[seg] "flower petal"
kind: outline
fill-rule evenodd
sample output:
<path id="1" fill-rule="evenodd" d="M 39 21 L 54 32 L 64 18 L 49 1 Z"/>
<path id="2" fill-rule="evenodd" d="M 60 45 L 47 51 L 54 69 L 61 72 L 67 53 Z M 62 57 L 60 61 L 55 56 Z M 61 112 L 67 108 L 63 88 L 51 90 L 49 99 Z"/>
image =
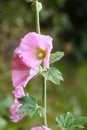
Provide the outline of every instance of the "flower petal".
<path id="1" fill-rule="evenodd" d="M 52 129 L 45 127 L 47 126 L 41 126 L 43 127 L 39 126 L 37 127 L 35 127 L 30 130 L 50 130 Z"/>
<path id="2" fill-rule="evenodd" d="M 17 101 L 19 100 L 15 99 L 10 109 L 11 114 L 10 118 L 13 122 L 17 122 L 25 116 L 21 114 L 17 114 L 17 112 L 18 108 L 22 105 Z"/>
<path id="3" fill-rule="evenodd" d="M 34 77 L 37 73 L 37 69 L 35 68 L 36 69 L 32 69 L 26 65 L 23 61 L 23 56 L 22 58 L 18 52 L 18 48 L 15 50 L 14 57 L 12 64 L 12 68 L 13 68 L 12 72 L 12 76 L 13 86 L 16 87 L 21 86 L 25 87 L 29 80 Z"/>
<path id="4" fill-rule="evenodd" d="M 49 66 L 49 61 L 50 55 L 52 48 L 52 39 L 51 37 L 47 35 L 43 35 L 32 32 L 33 33 L 29 33 L 25 35 L 22 39 L 20 44 L 18 48 L 19 48 L 18 51 L 18 52 L 23 58 L 24 63 L 33 68 L 38 67 L 40 66 L 43 60 L 43 59 L 40 58 L 40 60 L 37 56 L 37 54 L 38 50 L 42 50 L 46 51 L 46 57 L 44 58 L 44 62 L 45 68 L 47 68 L 48 70 Z"/>
<path id="5" fill-rule="evenodd" d="M 13 92 L 12 92 L 15 96 L 15 98 L 20 98 L 24 96 L 25 96 L 24 90 L 22 86 L 18 86 L 18 88 L 17 86 Z"/>

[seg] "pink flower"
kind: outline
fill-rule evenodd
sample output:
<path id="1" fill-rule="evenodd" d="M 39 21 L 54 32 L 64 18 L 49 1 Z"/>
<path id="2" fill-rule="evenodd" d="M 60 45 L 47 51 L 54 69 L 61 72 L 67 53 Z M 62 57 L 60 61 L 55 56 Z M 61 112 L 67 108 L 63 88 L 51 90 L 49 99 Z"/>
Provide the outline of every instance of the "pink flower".
<path id="1" fill-rule="evenodd" d="M 19 53 L 22 58 L 23 56 L 23 62 L 29 67 L 31 67 L 35 69 L 41 65 L 43 61 L 44 65 L 44 67 L 47 69 L 49 69 L 49 61 L 50 55 L 52 48 L 52 38 L 49 36 L 38 34 L 34 32 L 32 32 L 27 34 L 21 39 L 21 42 L 18 48 L 18 53 Z"/>
<path id="2" fill-rule="evenodd" d="M 16 87 L 22 86 L 25 87 L 29 80 L 37 74 L 37 69 L 33 69 L 25 64 L 23 61 L 23 57 L 18 54 L 18 48 L 17 48 L 14 53 L 14 58 L 12 64 L 12 68 L 13 68 L 12 72 L 12 76 L 13 86 Z"/>
<path id="3" fill-rule="evenodd" d="M 17 122 L 25 116 L 21 114 L 17 114 L 17 112 L 18 108 L 22 105 L 17 101 L 19 100 L 15 99 L 10 109 L 11 114 L 10 118 L 13 122 Z"/>
<path id="4" fill-rule="evenodd" d="M 30 130 L 50 130 L 52 129 L 45 127 L 47 126 L 41 126 L 43 127 L 38 126 L 40 127 L 35 127 Z"/>
<path id="5" fill-rule="evenodd" d="M 14 91 L 12 92 L 15 96 L 15 98 L 20 98 L 24 96 L 25 96 L 24 90 L 22 86 L 18 86 L 20 87 L 16 87 Z"/>

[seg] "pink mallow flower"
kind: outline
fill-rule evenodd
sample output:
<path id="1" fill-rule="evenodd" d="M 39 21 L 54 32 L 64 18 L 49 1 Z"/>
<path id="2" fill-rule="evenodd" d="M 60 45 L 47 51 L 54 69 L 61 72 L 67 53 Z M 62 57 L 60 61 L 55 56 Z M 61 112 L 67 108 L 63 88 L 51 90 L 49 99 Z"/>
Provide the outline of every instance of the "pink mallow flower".
<path id="1" fill-rule="evenodd" d="M 12 76 L 13 86 L 16 87 L 21 87 L 19 86 L 25 87 L 29 80 L 37 74 L 37 69 L 33 69 L 25 64 L 23 60 L 23 57 L 18 54 L 18 48 L 17 48 L 14 53 L 14 58 L 12 64 Z"/>
<path id="2" fill-rule="evenodd" d="M 35 69 L 41 65 L 43 61 L 43 64 L 45 68 L 45 69 L 49 69 L 49 64 L 50 54 L 53 47 L 52 44 L 52 39 L 51 37 L 47 35 L 43 35 L 35 33 L 36 32 L 32 32 L 27 34 L 21 39 L 21 42 L 18 48 L 18 53 L 21 54 L 19 55 L 23 57 L 23 61 L 27 66 L 32 68 Z"/>
<path id="3" fill-rule="evenodd" d="M 40 125 L 39 127 L 35 127 L 30 130 L 50 130 L 52 129 L 45 127 L 47 126 L 43 126 L 41 127 Z"/>
<path id="4" fill-rule="evenodd" d="M 22 105 L 17 101 L 19 100 L 15 99 L 10 109 L 11 114 L 10 118 L 13 122 L 17 122 L 25 116 L 21 114 L 17 114 L 17 112 L 18 108 Z"/>
<path id="5" fill-rule="evenodd" d="M 25 96 L 24 90 L 22 86 L 17 86 L 19 87 L 16 87 L 14 91 L 12 93 L 14 94 L 15 98 L 23 98 L 21 97 Z"/>

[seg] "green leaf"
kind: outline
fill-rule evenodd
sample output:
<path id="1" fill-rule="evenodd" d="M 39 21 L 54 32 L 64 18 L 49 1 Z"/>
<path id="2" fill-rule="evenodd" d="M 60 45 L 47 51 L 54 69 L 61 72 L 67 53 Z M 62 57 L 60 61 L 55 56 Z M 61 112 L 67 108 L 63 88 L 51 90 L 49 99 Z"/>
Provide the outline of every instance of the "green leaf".
<path id="1" fill-rule="evenodd" d="M 59 85 L 60 84 L 60 80 L 64 81 L 63 80 L 62 73 L 56 68 L 55 67 L 51 67 L 49 70 L 45 71 L 44 71 L 40 74 L 45 78 L 46 78 L 47 81 L 50 81 L 54 83 L 55 84 Z"/>
<path id="2" fill-rule="evenodd" d="M 19 114 L 29 115 L 31 118 L 36 117 L 38 116 L 43 117 L 44 113 L 44 109 L 38 105 L 36 99 L 35 99 L 30 95 L 28 95 L 24 97 L 17 100 L 23 105 L 20 106 L 17 112 Z"/>
<path id="3" fill-rule="evenodd" d="M 41 117 L 44 117 L 44 108 L 40 107 L 38 107 L 37 112 L 38 114 L 37 115 Z"/>
<path id="4" fill-rule="evenodd" d="M 63 114 L 56 117 L 56 121 L 58 126 L 63 130 L 75 130 L 77 128 L 84 128 L 83 124 L 87 123 L 87 117 L 74 117 L 71 113 L 67 112 L 69 113 L 63 115 Z"/>
<path id="5" fill-rule="evenodd" d="M 60 52 L 58 51 L 56 52 L 52 54 L 51 53 L 50 60 L 50 64 L 60 60 L 64 55 L 64 52 Z"/>
<path id="6" fill-rule="evenodd" d="M 83 124 L 87 123 L 87 117 L 77 117 L 74 121 L 75 127 L 82 128 L 84 128 Z"/>
<path id="7" fill-rule="evenodd" d="M 29 104 L 29 105 L 31 108 L 37 106 L 37 102 L 36 99 L 33 99 L 35 98 L 30 95 L 25 96 L 23 97 L 18 99 L 18 101 L 22 104 L 27 104 L 25 103 Z"/>

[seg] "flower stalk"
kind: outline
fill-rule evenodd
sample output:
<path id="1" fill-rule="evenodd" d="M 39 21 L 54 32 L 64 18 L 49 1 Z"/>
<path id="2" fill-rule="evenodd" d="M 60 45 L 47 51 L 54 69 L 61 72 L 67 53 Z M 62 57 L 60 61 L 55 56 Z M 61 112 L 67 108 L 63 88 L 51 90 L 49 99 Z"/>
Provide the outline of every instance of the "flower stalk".
<path id="1" fill-rule="evenodd" d="M 43 122 L 46 127 L 47 125 L 47 119 L 46 108 L 47 108 L 46 104 L 47 100 L 46 102 L 47 96 L 47 92 L 46 88 L 47 90 L 46 82 L 46 78 L 44 78 L 44 82 L 43 91 L 43 97 L 44 109 L 44 117 Z"/>
<path id="2" fill-rule="evenodd" d="M 40 33 L 40 26 L 39 15 L 39 11 L 38 0 L 36 0 L 36 31 L 39 35 Z"/>
<path id="3" fill-rule="evenodd" d="M 43 121 L 43 125 L 47 126 L 47 121 L 46 108 L 46 97 L 47 99 L 46 92 L 46 78 L 43 78 L 43 83 L 42 96 L 42 100 L 44 108 L 44 114 Z M 39 7 L 38 3 L 39 5 L 38 0 L 36 0 L 36 31 L 39 35 L 40 33 L 40 24 L 39 15 L 40 9 L 39 11 Z"/>

